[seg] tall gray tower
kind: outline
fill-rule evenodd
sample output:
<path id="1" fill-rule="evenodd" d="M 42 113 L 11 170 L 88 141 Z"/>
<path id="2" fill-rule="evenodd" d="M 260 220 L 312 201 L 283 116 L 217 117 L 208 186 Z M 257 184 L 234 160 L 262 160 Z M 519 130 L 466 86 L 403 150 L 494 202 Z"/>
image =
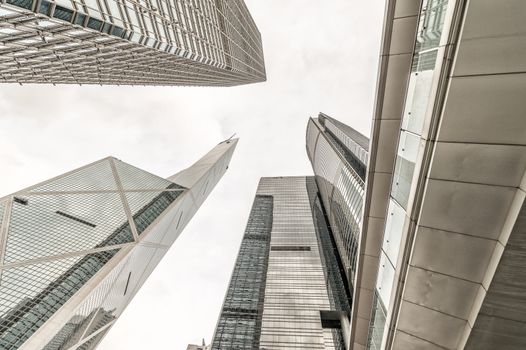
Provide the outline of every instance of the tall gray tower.
<path id="1" fill-rule="evenodd" d="M 265 81 L 265 72 L 261 36 L 243 0 L 195 0 L 137 0 L 0 0 L 0 82 L 30 83 L 124 85 L 177 85 L 228 86 Z"/>
<path id="2" fill-rule="evenodd" d="M 358 249 L 362 227 L 363 207 L 363 200 L 365 196 L 365 181 L 368 158 L 369 139 L 354 129 L 320 112 L 318 117 L 310 119 L 307 127 L 306 142 L 307 153 L 311 162 L 324 207 L 327 214 L 342 263 L 345 269 L 345 274 L 352 297 L 356 276 L 356 267 L 359 253 Z"/>
<path id="3" fill-rule="evenodd" d="M 307 126 L 306 141 L 307 152 L 316 176 L 261 178 L 212 343 L 212 350 L 255 349 L 300 349 L 340 350 L 349 349 L 351 308 L 354 292 L 355 268 L 359 253 L 362 226 L 364 187 L 368 158 L 369 139 L 354 129 L 320 112 L 319 117 L 310 119 Z"/>
<path id="4" fill-rule="evenodd" d="M 237 143 L 236 139 L 222 142 L 192 166 L 167 179 L 156 176 L 111 157 L 96 162 L 0 199 L 0 273 L 0 349 L 94 349 L 116 320 L 225 172 Z"/>
<path id="5" fill-rule="evenodd" d="M 261 178 L 246 228 L 212 343 L 212 350 L 251 350 L 256 349 L 279 350 L 306 349 L 344 349 L 350 308 L 334 244 L 326 220 L 314 177 L 275 177 Z"/>

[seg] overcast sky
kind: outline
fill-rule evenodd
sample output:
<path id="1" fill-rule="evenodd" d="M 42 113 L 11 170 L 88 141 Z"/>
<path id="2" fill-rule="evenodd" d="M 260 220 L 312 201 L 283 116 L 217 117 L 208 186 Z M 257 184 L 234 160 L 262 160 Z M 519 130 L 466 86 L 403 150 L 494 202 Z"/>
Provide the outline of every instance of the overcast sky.
<path id="1" fill-rule="evenodd" d="M 265 176 L 310 175 L 312 170 L 305 151 L 305 131 L 308 119 L 321 111 L 353 127 L 368 136 L 370 131 L 383 13 L 383 1 L 334 0 L 245 0 L 262 35 L 268 82 L 229 88 L 53 86 L 0 85 L 0 163 L 2 167 L 0 197 L 109 155 L 164 177 L 169 176 L 190 165 L 220 141 L 237 132 L 240 140 L 228 171 L 100 345 L 99 350 L 127 349 L 186 349 L 187 343 L 199 343 L 203 337 L 209 342 L 214 330 L 259 178 Z"/>

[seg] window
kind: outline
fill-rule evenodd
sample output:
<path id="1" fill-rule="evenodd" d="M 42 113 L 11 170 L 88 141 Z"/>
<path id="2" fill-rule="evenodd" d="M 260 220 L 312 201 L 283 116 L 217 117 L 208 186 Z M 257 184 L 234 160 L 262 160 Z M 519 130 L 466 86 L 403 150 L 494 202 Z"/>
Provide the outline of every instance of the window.
<path id="1" fill-rule="evenodd" d="M 307 246 L 271 246 L 271 250 L 274 251 L 311 251 L 311 247 Z"/>

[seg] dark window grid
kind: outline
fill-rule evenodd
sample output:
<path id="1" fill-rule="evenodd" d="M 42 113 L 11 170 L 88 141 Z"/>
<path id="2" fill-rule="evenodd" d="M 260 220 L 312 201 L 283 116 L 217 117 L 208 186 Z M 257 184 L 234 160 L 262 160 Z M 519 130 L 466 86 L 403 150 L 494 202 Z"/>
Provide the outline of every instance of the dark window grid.
<path id="1" fill-rule="evenodd" d="M 0 323 L 0 346 L 6 349 L 15 349 L 24 342 L 55 312 L 110 259 L 116 254 L 118 250 L 112 250 L 101 252 L 86 256 L 76 263 L 58 278 L 47 286 L 44 290 L 28 301 L 20 307 L 15 307 L 4 317 Z"/>
<path id="2" fill-rule="evenodd" d="M 140 234 L 146 230 L 153 222 L 155 220 L 182 194 L 182 192 L 176 191 L 163 191 L 152 200 L 144 206 L 133 215 L 133 219 L 137 229 L 138 234 Z"/>
<path id="3" fill-rule="evenodd" d="M 72 23 L 74 16 L 74 12 L 71 10 L 67 8 L 63 7 L 59 5 L 56 5 L 54 10 L 53 13 L 53 17 L 68 22 Z"/>
<path id="4" fill-rule="evenodd" d="M 22 8 L 29 10 L 32 10 L 33 6 L 33 0 L 6 0 L 6 3 Z"/>
<path id="5" fill-rule="evenodd" d="M 311 177 L 307 181 L 307 190 L 310 196 L 312 212 L 317 236 L 321 259 L 331 306 L 339 311 L 350 311 L 350 306 L 352 303 L 352 292 L 348 286 L 345 270 L 342 264 L 336 245 L 336 240 L 330 227 L 328 218 L 323 206 L 314 181 Z"/>
<path id="6" fill-rule="evenodd" d="M 247 227 L 236 263 L 214 339 L 213 349 L 251 349 L 258 348 L 260 332 L 260 328 L 266 271 L 269 247 L 270 239 L 270 232 L 272 225 L 272 199 L 267 196 L 256 196 Z M 255 239 L 260 232 L 267 236 L 267 240 Z M 267 215 L 255 215 L 262 209 Z M 255 321 L 247 326 L 246 319 Z"/>
<path id="7" fill-rule="evenodd" d="M 345 243 L 345 249 L 349 255 L 352 269 L 355 270 L 356 267 L 354 263 L 356 259 L 358 240 L 360 233 L 360 224 L 354 220 L 353 216 L 348 213 L 347 204 L 342 200 L 344 199 L 337 196 L 333 202 L 332 208 L 333 208 L 332 216 L 334 217 L 334 221 L 339 232 Z"/>

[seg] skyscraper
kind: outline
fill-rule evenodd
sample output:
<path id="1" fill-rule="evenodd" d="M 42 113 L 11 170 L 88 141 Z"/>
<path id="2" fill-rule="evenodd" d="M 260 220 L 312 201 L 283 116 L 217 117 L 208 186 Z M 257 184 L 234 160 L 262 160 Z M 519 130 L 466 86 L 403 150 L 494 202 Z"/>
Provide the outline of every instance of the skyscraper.
<path id="1" fill-rule="evenodd" d="M 192 166 L 166 179 L 154 175 L 111 157 L 106 158 L 0 199 L 1 274 L 0 287 L 0 349 L 94 349 L 116 320 L 225 172 L 237 142 L 235 139 L 222 142 Z"/>
<path id="2" fill-rule="evenodd" d="M 364 187 L 366 173 L 369 142 L 368 138 L 358 132 L 352 128 L 320 112 L 318 118 L 310 118 L 307 128 L 306 145 L 308 156 L 312 164 L 316 180 L 334 237 L 345 271 L 345 276 L 351 299 L 354 292 L 354 281 L 356 277 L 356 267 L 358 255 L 358 247 L 362 226 Z"/>
<path id="3" fill-rule="evenodd" d="M 526 348 L 524 329 L 526 323 L 526 287 L 524 229 L 526 186 L 526 120 L 524 116 L 526 87 L 524 75 L 526 53 L 523 49 L 526 4 L 520 0 L 503 2 L 450 0 L 398 1 L 389 0 L 387 4 L 372 130 L 368 173 L 366 179 L 362 248 L 369 249 L 368 259 L 359 259 L 357 289 L 353 302 L 351 325 L 351 348 L 380 350 L 433 349 L 498 349 L 517 350 Z"/>
<path id="4" fill-rule="evenodd" d="M 336 248 L 331 235 L 314 177 L 274 177 L 276 178 L 261 178 L 215 333 L 212 344 L 213 350 L 246 349 L 345 349 L 344 332 L 348 329 L 349 303 Z"/>
<path id="5" fill-rule="evenodd" d="M 314 169 L 315 177 L 282 177 L 261 179 L 212 343 L 212 349 L 296 349 L 300 348 L 327 349 L 348 349 L 353 285 L 360 233 L 369 140 L 357 131 L 320 112 L 319 117 L 310 119 L 307 126 L 306 143 L 307 153 Z"/>
<path id="6" fill-rule="evenodd" d="M 192 1 L 184 0 L 143 0 L 139 1 L 123 0 L 2 0 L 0 4 L 0 82 L 71 84 L 163 85 L 228 86 L 264 81 L 266 77 L 260 34 L 243 0 Z"/>

